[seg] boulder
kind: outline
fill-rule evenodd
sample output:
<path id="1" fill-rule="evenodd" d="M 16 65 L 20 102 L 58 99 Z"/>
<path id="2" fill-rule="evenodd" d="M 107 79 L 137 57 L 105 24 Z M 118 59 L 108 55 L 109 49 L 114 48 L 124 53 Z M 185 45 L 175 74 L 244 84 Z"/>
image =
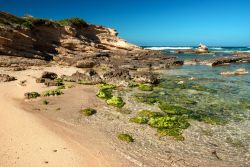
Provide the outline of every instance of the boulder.
<path id="1" fill-rule="evenodd" d="M 203 44 L 200 44 L 198 48 L 196 50 L 195 48 L 195 53 L 201 54 L 204 53 L 209 53 L 209 50 L 207 46 Z"/>
<path id="2" fill-rule="evenodd" d="M 55 79 L 59 76 L 57 74 L 53 72 L 49 72 L 45 71 L 44 73 L 43 71 L 41 78 L 54 80 Z"/>
<path id="3" fill-rule="evenodd" d="M 8 75 L 6 74 L 0 74 L 0 82 L 8 82 L 16 80 L 16 78 Z"/>

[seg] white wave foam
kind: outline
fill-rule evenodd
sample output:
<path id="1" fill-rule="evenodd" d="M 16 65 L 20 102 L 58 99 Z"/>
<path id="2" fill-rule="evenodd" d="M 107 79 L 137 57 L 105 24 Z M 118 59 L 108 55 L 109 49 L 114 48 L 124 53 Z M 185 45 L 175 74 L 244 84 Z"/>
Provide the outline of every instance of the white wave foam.
<path id="1" fill-rule="evenodd" d="M 192 47 L 146 47 L 146 49 L 153 50 L 177 50 L 188 49 L 192 49 Z"/>
<path id="2" fill-rule="evenodd" d="M 223 50 L 223 48 L 218 47 L 216 48 L 209 48 L 212 50 Z"/>

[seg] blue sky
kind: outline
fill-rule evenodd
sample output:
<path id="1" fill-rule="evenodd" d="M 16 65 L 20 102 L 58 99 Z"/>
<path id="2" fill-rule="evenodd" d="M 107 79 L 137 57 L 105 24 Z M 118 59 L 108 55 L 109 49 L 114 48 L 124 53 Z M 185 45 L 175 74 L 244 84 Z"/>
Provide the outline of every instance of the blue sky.
<path id="1" fill-rule="evenodd" d="M 21 16 L 28 14 L 38 17 L 53 19 L 59 19 L 71 17 L 79 17 L 91 23 L 98 24 L 114 28 L 118 30 L 120 36 L 131 42 L 140 45 L 175 46 L 181 46 L 196 45 L 202 42 L 212 46 L 250 46 L 250 0 L 90 0 L 16 0 L 0 0 L 0 10 L 8 12 Z"/>

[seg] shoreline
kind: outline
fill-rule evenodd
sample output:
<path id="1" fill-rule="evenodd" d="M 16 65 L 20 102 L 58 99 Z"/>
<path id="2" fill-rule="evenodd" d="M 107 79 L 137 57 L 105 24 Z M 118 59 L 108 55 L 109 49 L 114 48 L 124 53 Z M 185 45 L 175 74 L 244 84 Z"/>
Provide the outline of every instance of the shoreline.
<path id="1" fill-rule="evenodd" d="M 176 165 L 194 166 L 195 164 L 199 164 L 202 166 L 239 166 L 236 164 L 232 164 L 232 162 L 222 162 L 214 159 L 209 160 L 204 158 L 201 159 L 197 157 L 181 157 L 181 159 L 186 159 L 179 162 L 180 159 L 177 154 L 169 153 L 165 153 L 156 161 L 154 160 L 155 156 L 151 156 L 147 152 L 143 151 L 143 147 L 150 149 L 147 144 L 144 146 L 140 144 L 141 140 L 138 138 L 136 142 L 130 145 L 131 144 L 122 143 L 116 139 L 113 128 L 109 129 L 109 126 L 117 125 L 118 129 L 122 128 L 119 124 L 124 122 L 122 117 L 126 118 L 112 108 L 107 108 L 103 111 L 99 110 L 97 115 L 99 118 L 110 119 L 114 119 L 119 116 L 121 118 L 114 124 L 109 125 L 104 121 L 100 124 L 91 123 L 96 119 L 96 116 L 92 118 L 83 118 L 73 119 L 78 114 L 70 113 L 71 117 L 62 111 L 61 111 L 60 115 L 65 115 L 62 117 L 58 116 L 57 113 L 50 112 L 50 108 L 47 113 L 42 111 L 46 111 L 42 105 L 42 98 L 25 102 L 23 100 L 23 94 L 28 91 L 37 91 L 41 92 L 49 88 L 41 84 L 35 83 L 35 77 L 38 77 L 42 71 L 48 71 L 55 72 L 59 74 L 65 74 L 69 75 L 75 72 L 78 68 L 68 67 L 44 67 L 36 70 L 34 69 L 30 69 L 25 71 L 15 72 L 8 71 L 14 75 L 14 76 L 23 77 L 13 82 L 5 83 L 0 86 L 5 85 L 6 88 L 0 88 L 4 92 L 8 92 L 10 86 L 15 89 L 11 89 L 11 95 L 15 94 L 19 102 L 21 101 L 22 109 L 17 109 L 21 112 L 32 116 L 31 120 L 33 122 L 37 120 L 42 122 L 40 126 L 44 131 L 41 135 L 51 133 L 55 135 L 54 140 L 61 140 L 66 138 L 66 143 L 72 152 L 73 155 L 80 156 L 79 161 L 76 161 L 76 167 L 78 162 L 84 161 L 84 163 L 92 163 L 93 158 L 93 154 L 97 156 L 96 158 L 100 161 L 101 165 L 95 163 L 90 166 L 127 166 L 128 163 L 131 166 L 153 166 L 157 164 L 169 164 L 173 163 Z M 53 110 L 54 105 L 60 102 L 63 104 L 67 102 L 75 106 L 74 110 L 78 111 L 79 107 L 86 107 L 91 106 L 91 102 L 96 104 L 91 107 L 105 106 L 107 107 L 105 103 L 101 100 L 96 98 L 95 94 L 97 90 L 93 85 L 87 86 L 82 85 L 66 90 L 64 95 L 56 97 L 50 97 L 49 100 L 51 103 Z M 23 107 L 27 109 L 27 105 L 34 104 L 39 107 L 38 108 L 42 106 L 41 111 L 33 110 L 29 107 L 28 111 L 24 111 Z M 15 84 L 22 79 L 27 79 L 27 86 L 23 87 L 19 87 Z M 153 134 L 155 133 L 153 129 L 147 127 L 145 135 Z M 115 114 L 111 117 L 102 117 L 108 109 L 111 115 Z M 168 139 L 159 142 L 162 144 L 166 142 L 174 144 L 176 142 Z M 138 125 L 128 124 L 124 124 L 130 128 L 138 128 Z M 78 100 L 66 100 L 77 95 L 79 96 Z M 141 150 L 139 155 L 134 154 L 134 149 Z M 13 93 L 18 89 L 23 91 L 17 94 Z M 69 120 L 75 120 L 78 122 L 73 123 Z M 13 100 L 8 102 L 13 106 Z M 7 99 L 3 100 L 1 96 L 1 101 L 6 102 Z M 98 150 L 101 150 L 101 158 Z M 45 142 L 44 146 L 49 147 Z M 157 148 L 154 153 L 157 154 Z M 47 165 L 50 165 L 50 159 Z M 16 107 L 20 108 L 20 104 Z M 19 124 L 14 128 L 18 128 Z M 86 132 L 87 136 L 83 136 Z M 98 140 L 99 136 L 102 140 Z M 145 158 L 140 158 L 141 155 Z M 29 155 L 24 155 L 28 157 L 29 159 Z M 42 161 L 41 166 L 44 165 Z M 103 143 L 100 145 L 97 143 Z M 92 145 L 91 148 L 88 146 Z M 116 154 L 113 156 L 109 155 Z M 163 163 L 160 161 L 164 160 Z"/>

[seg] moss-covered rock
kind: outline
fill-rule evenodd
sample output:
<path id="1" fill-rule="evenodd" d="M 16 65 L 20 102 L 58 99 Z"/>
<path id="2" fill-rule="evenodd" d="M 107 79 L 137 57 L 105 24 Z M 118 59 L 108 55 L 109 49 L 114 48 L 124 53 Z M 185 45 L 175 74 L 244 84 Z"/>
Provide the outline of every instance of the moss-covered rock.
<path id="1" fill-rule="evenodd" d="M 80 114 L 81 113 L 86 116 L 90 116 L 96 113 L 96 110 L 91 108 L 88 108 L 80 110 Z"/>
<path id="2" fill-rule="evenodd" d="M 149 120 L 148 124 L 153 127 L 156 128 L 177 128 L 186 129 L 190 125 L 187 120 L 181 117 L 173 116 L 164 116 L 160 117 L 151 117 Z"/>
<path id="3" fill-rule="evenodd" d="M 112 89 L 101 89 L 97 92 L 96 96 L 103 99 L 110 99 L 112 96 Z"/>
<path id="4" fill-rule="evenodd" d="M 165 102 L 160 102 L 159 107 L 162 111 L 168 114 L 180 115 L 183 114 L 191 112 L 191 110 L 189 110 L 180 106 L 172 105 L 169 104 Z"/>
<path id="5" fill-rule="evenodd" d="M 122 99 L 121 97 L 116 96 L 112 96 L 111 98 L 106 101 L 108 105 L 111 105 L 116 107 L 121 108 L 125 105 L 125 103 Z"/>
<path id="6" fill-rule="evenodd" d="M 148 119 L 144 117 L 138 116 L 132 118 L 131 117 L 130 122 L 141 124 L 146 124 L 148 121 Z"/>
<path id="7" fill-rule="evenodd" d="M 152 117 L 157 117 L 164 116 L 164 114 L 159 112 L 153 112 L 149 110 L 143 110 L 139 112 L 138 115 L 138 116 L 143 117 L 149 119 Z"/>
<path id="8" fill-rule="evenodd" d="M 128 134 L 122 133 L 120 134 L 117 135 L 117 136 L 119 140 L 127 142 L 134 142 L 134 140 L 132 136 Z"/>

